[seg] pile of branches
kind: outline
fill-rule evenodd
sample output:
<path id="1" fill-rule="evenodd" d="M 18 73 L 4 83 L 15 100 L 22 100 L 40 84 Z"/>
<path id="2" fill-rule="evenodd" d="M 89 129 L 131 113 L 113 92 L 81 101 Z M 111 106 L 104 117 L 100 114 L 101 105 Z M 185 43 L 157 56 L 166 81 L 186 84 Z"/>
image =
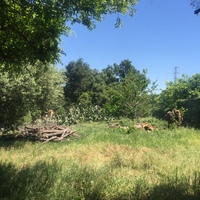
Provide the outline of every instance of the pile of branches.
<path id="1" fill-rule="evenodd" d="M 35 140 L 39 140 L 44 142 L 42 143 L 45 143 L 51 141 L 56 141 L 54 142 L 61 141 L 59 142 L 69 141 L 69 137 L 75 136 L 73 137 L 79 137 L 79 135 L 73 130 L 68 127 L 60 126 L 43 126 L 33 125 L 31 126 L 26 126 L 23 128 L 18 129 L 23 136 L 23 137 Z"/>

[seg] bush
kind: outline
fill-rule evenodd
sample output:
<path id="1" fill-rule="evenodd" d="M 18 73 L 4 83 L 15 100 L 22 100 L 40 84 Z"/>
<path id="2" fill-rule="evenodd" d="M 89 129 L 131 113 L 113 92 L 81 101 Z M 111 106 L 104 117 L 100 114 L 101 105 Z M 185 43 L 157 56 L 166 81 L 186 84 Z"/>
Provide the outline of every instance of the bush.
<path id="1" fill-rule="evenodd" d="M 68 112 L 63 122 L 64 124 L 69 125 L 78 123 L 83 122 L 93 121 L 95 122 L 105 120 L 106 118 L 102 109 L 97 105 L 82 106 L 82 104 L 78 104 L 78 105 L 73 106 L 69 108 Z"/>

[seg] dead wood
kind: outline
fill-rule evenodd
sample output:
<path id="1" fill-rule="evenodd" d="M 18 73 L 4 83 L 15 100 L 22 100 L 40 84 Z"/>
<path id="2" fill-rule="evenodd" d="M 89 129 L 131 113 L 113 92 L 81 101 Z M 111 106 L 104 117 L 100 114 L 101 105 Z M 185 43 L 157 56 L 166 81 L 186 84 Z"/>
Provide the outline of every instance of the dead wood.
<path id="1" fill-rule="evenodd" d="M 56 139 L 57 137 L 58 136 L 54 136 L 48 139 L 41 138 L 40 140 L 41 140 L 45 141 L 42 143 L 45 143 Z"/>
<path id="2" fill-rule="evenodd" d="M 66 132 L 70 134 L 72 134 L 76 131 L 70 130 L 68 127 L 67 129 L 61 130 L 46 130 L 42 132 L 43 137 L 48 137 L 57 136 L 61 136 L 62 137 Z"/>
<path id="3" fill-rule="evenodd" d="M 75 130 L 70 129 L 69 127 L 61 126 L 43 126 L 45 127 L 39 126 L 34 125 L 32 126 L 25 126 L 24 128 L 20 128 L 19 130 L 23 136 L 24 137 L 31 138 L 35 140 L 39 140 L 44 142 L 42 143 L 46 143 L 50 141 L 62 141 L 60 142 L 67 140 L 66 138 L 73 136 L 75 137 L 79 137 Z"/>

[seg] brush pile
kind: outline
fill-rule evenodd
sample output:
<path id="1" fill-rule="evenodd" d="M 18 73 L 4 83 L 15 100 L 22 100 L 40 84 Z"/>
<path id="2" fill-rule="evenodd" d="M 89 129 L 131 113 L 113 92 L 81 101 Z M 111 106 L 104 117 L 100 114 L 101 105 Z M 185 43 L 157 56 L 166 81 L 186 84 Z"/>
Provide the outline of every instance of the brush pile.
<path id="1" fill-rule="evenodd" d="M 56 126 L 46 126 L 32 125 L 30 126 L 25 126 L 24 128 L 20 128 L 19 130 L 21 134 L 25 137 L 30 139 L 43 141 L 43 143 L 50 142 L 48 141 L 53 141 L 57 142 L 58 141 L 60 142 L 69 141 L 69 137 L 75 136 L 73 137 L 79 137 L 79 135 L 73 130 L 68 127 L 60 126 L 54 125 Z"/>

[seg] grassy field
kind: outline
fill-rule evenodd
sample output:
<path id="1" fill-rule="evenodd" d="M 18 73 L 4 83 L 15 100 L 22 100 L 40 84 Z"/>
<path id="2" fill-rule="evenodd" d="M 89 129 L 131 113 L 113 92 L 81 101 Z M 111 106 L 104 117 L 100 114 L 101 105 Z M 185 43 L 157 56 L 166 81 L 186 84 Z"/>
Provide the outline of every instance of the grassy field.
<path id="1" fill-rule="evenodd" d="M 107 123 L 85 123 L 70 127 L 78 132 L 82 136 L 76 140 L 72 138 L 68 142 L 62 143 L 49 143 L 43 144 L 39 142 L 21 141 L 14 140 L 10 141 L 0 140 L 0 199 L 25 200 L 23 199 L 52 200 L 58 199 L 73 200 L 132 200 L 136 199 L 147 200 L 153 199 L 170 200 L 178 199 L 183 200 L 190 199 L 195 200 L 200 199 L 200 131 L 188 128 L 181 128 L 170 130 L 156 130 L 150 133 L 143 131 L 135 131 L 134 129 L 110 128 Z M 130 127 L 129 121 L 125 123 Z"/>

